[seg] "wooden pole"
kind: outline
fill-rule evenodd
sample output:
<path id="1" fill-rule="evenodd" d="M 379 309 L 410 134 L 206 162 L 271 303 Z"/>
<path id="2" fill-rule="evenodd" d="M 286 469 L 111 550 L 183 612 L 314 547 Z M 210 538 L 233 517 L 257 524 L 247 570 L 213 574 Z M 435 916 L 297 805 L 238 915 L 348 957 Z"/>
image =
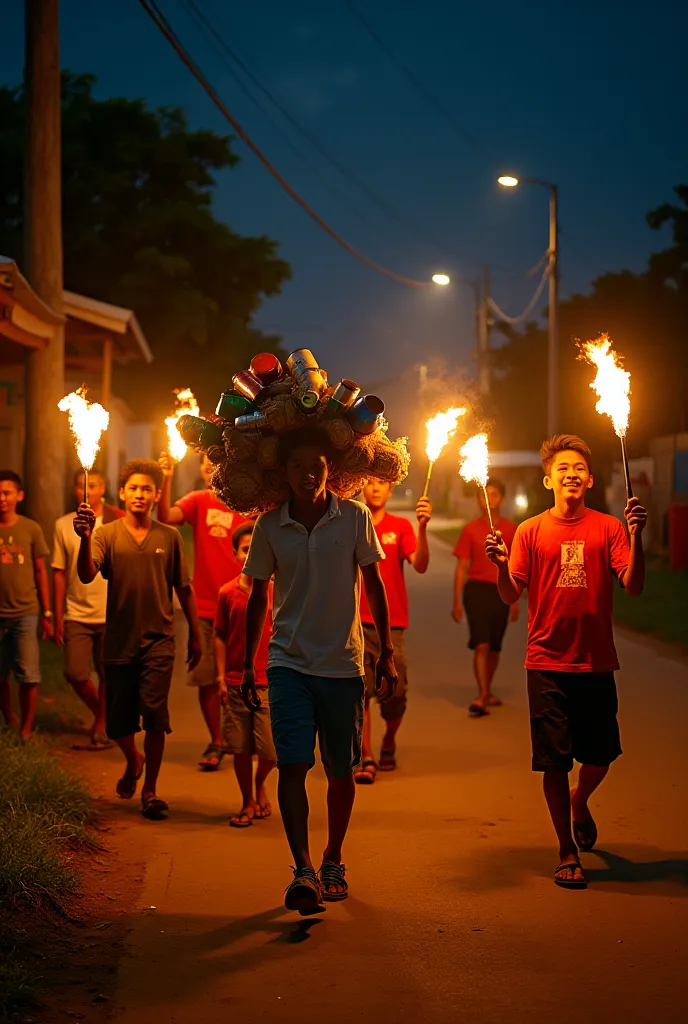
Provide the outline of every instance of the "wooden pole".
<path id="1" fill-rule="evenodd" d="M 61 128 L 58 0 L 25 0 L 25 84 L 27 104 L 27 140 L 25 160 L 25 265 L 28 278 L 38 296 L 57 312 L 62 314 L 63 292 L 63 270 L 61 204 Z M 65 393 L 64 364 L 64 328 L 60 325 L 47 348 L 29 353 L 26 370 L 26 434 L 24 467 L 28 515 L 40 522 L 47 538 L 51 538 L 54 520 L 64 512 L 66 433 L 64 418 L 56 405 Z"/>

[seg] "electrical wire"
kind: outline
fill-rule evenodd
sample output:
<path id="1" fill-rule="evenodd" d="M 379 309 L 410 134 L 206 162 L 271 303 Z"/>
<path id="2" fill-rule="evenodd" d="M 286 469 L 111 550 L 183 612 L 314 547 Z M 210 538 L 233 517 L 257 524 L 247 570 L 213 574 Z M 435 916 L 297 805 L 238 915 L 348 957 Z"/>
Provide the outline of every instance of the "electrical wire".
<path id="1" fill-rule="evenodd" d="M 429 105 L 454 129 L 455 133 L 468 143 L 485 159 L 492 162 L 492 155 L 475 136 L 460 123 L 449 109 L 442 104 L 433 93 L 418 76 L 396 53 L 385 41 L 379 32 L 352 0 L 343 0 L 344 5 L 352 15 L 363 27 L 379 48 L 397 68 Z"/>
<path id="2" fill-rule="evenodd" d="M 403 276 L 376 262 L 349 243 L 332 228 L 312 208 L 288 183 L 260 149 L 226 107 L 210 83 L 197 66 L 154 0 L 139 0 L 139 3 L 222 114 L 239 136 L 283 189 L 304 211 L 309 217 L 339 245 L 356 259 L 382 275 L 410 287 L 420 288 L 430 286 L 432 281 L 419 281 Z"/>
<path id="3" fill-rule="evenodd" d="M 308 130 L 264 83 L 212 24 L 194 0 L 179 0 L 190 14 L 194 12 L 200 28 L 205 30 L 206 37 L 212 36 L 216 51 L 220 48 L 247 76 L 253 83 L 321 156 L 375 205 L 408 231 L 416 235 L 423 243 L 449 255 L 460 262 L 482 265 L 481 261 L 467 259 L 438 239 L 425 231 L 413 221 L 402 214 L 386 199 L 369 186 L 360 178 L 352 167 L 332 154 L 312 132 Z M 246 94 L 252 96 L 225 59 L 225 65 Z M 274 121 L 253 97 L 254 103 L 263 111 L 273 125 Z M 287 136 L 280 131 L 281 136 L 289 141 Z M 289 142 L 290 148 L 297 152 L 293 145 Z M 302 157 L 312 171 L 312 166 Z"/>
<path id="4" fill-rule="evenodd" d="M 518 324 L 524 321 L 532 311 L 542 295 L 546 282 L 549 276 L 549 267 L 545 267 L 536 291 L 526 308 L 518 317 L 511 317 L 502 310 L 491 297 L 488 297 L 488 304 L 494 313 L 502 320 L 510 324 Z"/>

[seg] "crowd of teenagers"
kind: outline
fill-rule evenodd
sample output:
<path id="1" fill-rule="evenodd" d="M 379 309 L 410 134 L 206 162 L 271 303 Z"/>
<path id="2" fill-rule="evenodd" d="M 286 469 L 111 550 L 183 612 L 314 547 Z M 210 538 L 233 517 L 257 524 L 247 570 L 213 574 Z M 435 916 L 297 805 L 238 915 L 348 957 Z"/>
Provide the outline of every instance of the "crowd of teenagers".
<path id="1" fill-rule="evenodd" d="M 196 688 L 209 739 L 198 766 L 214 771 L 231 754 L 242 803 L 229 825 L 240 829 L 272 814 L 265 779 L 277 767 L 279 808 L 295 867 L 285 900 L 287 908 L 308 916 L 349 895 L 342 852 L 357 788 L 397 768 L 397 734 L 406 712 L 408 684 L 404 639 L 410 621 L 403 567 L 425 574 L 430 560 L 427 531 L 433 508 L 425 497 L 416 506 L 417 530 L 406 518 L 389 513 L 390 485 L 370 479 L 357 502 L 338 499 L 327 488 L 331 454 L 327 436 L 314 429 L 283 434 L 279 451 L 292 497 L 283 505 L 251 521 L 229 510 L 206 485 L 171 504 L 172 460 L 134 460 L 122 469 L 119 496 L 125 510 L 104 503 L 105 481 L 98 471 L 74 479 L 75 511 L 55 522 L 51 601 L 47 544 L 38 524 L 16 513 L 23 496 L 21 479 L 12 471 L 0 471 L 0 706 L 6 725 L 30 740 L 40 680 L 38 635 L 63 647 L 65 677 L 93 715 L 88 751 L 118 746 L 126 761 L 115 791 L 121 799 L 132 799 L 141 780 L 141 811 L 154 820 L 169 810 L 156 787 L 170 725 L 168 702 L 175 656 L 175 595 L 188 624 L 188 684 Z M 612 626 L 613 581 L 636 597 L 645 583 L 641 535 L 647 514 L 636 498 L 625 509 L 626 529 L 616 518 L 585 508 L 586 493 L 593 483 L 590 449 L 578 436 L 558 434 L 542 445 L 544 485 L 553 495 L 553 508 L 517 526 L 500 515 L 505 489 L 495 478 L 479 496 L 480 514 L 464 528 L 457 543 L 452 615 L 457 623 L 466 618 L 478 692 L 468 714 L 483 719 L 502 703 L 492 689 L 505 631 L 524 590 L 528 592 L 527 674 L 533 770 L 544 774 L 544 793 L 560 847 L 554 882 L 567 889 L 586 886 L 579 853 L 594 848 L 598 832 L 588 802 L 621 751 L 614 672 L 618 669 Z M 306 778 L 315 761 L 317 743 L 327 779 L 328 840 L 317 871 L 310 856 Z M 384 731 L 379 757 L 371 747 L 371 702 L 380 706 Z M 194 531 L 194 577 L 192 586 L 179 527 L 187 522 Z M 18 683 L 20 720 L 16 721 L 9 682 L 11 672 Z M 207 485 L 214 467 L 203 457 L 200 469 Z M 575 789 L 568 782 L 575 760 L 581 765 Z M 491 532 L 484 500 L 488 500 L 495 528 Z"/>

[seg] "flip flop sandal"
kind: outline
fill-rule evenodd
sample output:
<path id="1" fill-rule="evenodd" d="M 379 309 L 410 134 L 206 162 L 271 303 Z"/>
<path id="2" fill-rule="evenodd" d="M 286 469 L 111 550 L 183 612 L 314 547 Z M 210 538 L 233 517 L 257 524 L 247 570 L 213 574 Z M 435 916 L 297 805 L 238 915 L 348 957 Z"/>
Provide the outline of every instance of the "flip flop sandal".
<path id="1" fill-rule="evenodd" d="M 396 747 L 390 750 L 382 749 L 381 751 L 379 763 L 379 770 L 383 772 L 389 772 L 397 769 L 396 755 Z"/>
<path id="2" fill-rule="evenodd" d="M 145 760 L 141 765 L 139 772 L 134 776 L 124 774 L 118 781 L 116 785 L 116 792 L 120 799 L 131 800 L 135 794 L 137 785 L 143 774 L 145 766 Z"/>
<path id="3" fill-rule="evenodd" d="M 322 886 L 323 894 L 322 898 L 324 902 L 339 902 L 348 898 L 348 886 L 345 880 L 346 867 L 343 865 L 324 860 L 319 872 L 319 878 Z M 339 887 L 343 891 L 336 891 Z"/>
<path id="4" fill-rule="evenodd" d="M 160 820 L 169 809 L 168 805 L 165 801 L 153 794 L 148 794 L 142 797 L 142 803 L 141 812 L 144 817 L 150 820 Z"/>
<path id="5" fill-rule="evenodd" d="M 241 829 L 247 828 L 252 826 L 255 815 L 255 811 L 253 816 L 249 816 L 247 810 L 243 809 L 239 814 L 232 817 L 229 822 L 230 827 Z"/>
<path id="6" fill-rule="evenodd" d="M 364 785 L 372 785 L 375 781 L 378 768 L 377 762 L 373 759 L 365 759 L 354 772 L 354 779 L 357 784 Z"/>
<path id="7" fill-rule="evenodd" d="M 469 705 L 468 711 L 470 718 L 480 718 L 488 716 L 490 712 L 480 704 L 474 702 Z"/>
<path id="8" fill-rule="evenodd" d="M 264 820 L 270 818 L 272 815 L 272 808 L 269 801 L 264 804 L 258 804 L 255 814 L 255 818 L 259 820 Z"/>
<path id="9" fill-rule="evenodd" d="M 294 879 L 287 888 L 285 894 L 285 906 L 287 910 L 296 911 L 302 916 L 309 916 L 325 912 L 327 908 L 322 905 L 323 897 L 320 883 L 313 868 L 305 868 L 297 869 L 293 868 L 294 874 Z"/>
<path id="10" fill-rule="evenodd" d="M 591 815 L 589 820 L 583 823 L 579 823 L 573 822 L 573 831 L 575 841 L 580 851 L 584 852 L 588 852 L 592 850 L 597 842 L 598 832 L 596 824 Z"/>
<path id="11" fill-rule="evenodd" d="M 503 701 L 497 697 L 492 695 L 488 698 L 487 703 L 488 707 L 503 707 Z"/>
<path id="12" fill-rule="evenodd" d="M 224 756 L 225 752 L 223 748 L 217 745 L 211 743 L 207 747 L 198 763 L 199 767 L 205 771 L 216 771 L 219 767 Z"/>
<path id="13" fill-rule="evenodd" d="M 565 864 L 560 864 L 554 872 L 554 881 L 556 885 L 562 888 L 573 890 L 581 890 L 587 888 L 587 881 L 583 878 L 579 879 L 569 878 L 559 878 L 557 873 L 567 870 L 573 870 L 581 867 L 580 861 L 576 860 L 577 861 Z"/>

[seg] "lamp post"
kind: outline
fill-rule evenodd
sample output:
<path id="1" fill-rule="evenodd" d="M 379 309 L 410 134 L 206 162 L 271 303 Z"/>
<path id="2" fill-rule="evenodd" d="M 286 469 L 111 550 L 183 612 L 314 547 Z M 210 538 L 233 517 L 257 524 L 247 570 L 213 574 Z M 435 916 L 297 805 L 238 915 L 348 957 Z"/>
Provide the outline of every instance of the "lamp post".
<path id="1" fill-rule="evenodd" d="M 531 183 L 547 188 L 549 195 L 549 250 L 548 254 L 549 300 L 548 376 L 547 427 L 549 437 L 557 432 L 559 419 L 558 338 L 558 187 L 552 183 L 528 177 L 519 179 L 513 176 L 505 175 L 498 178 L 498 184 L 507 188 L 515 187 L 522 183 Z"/>

